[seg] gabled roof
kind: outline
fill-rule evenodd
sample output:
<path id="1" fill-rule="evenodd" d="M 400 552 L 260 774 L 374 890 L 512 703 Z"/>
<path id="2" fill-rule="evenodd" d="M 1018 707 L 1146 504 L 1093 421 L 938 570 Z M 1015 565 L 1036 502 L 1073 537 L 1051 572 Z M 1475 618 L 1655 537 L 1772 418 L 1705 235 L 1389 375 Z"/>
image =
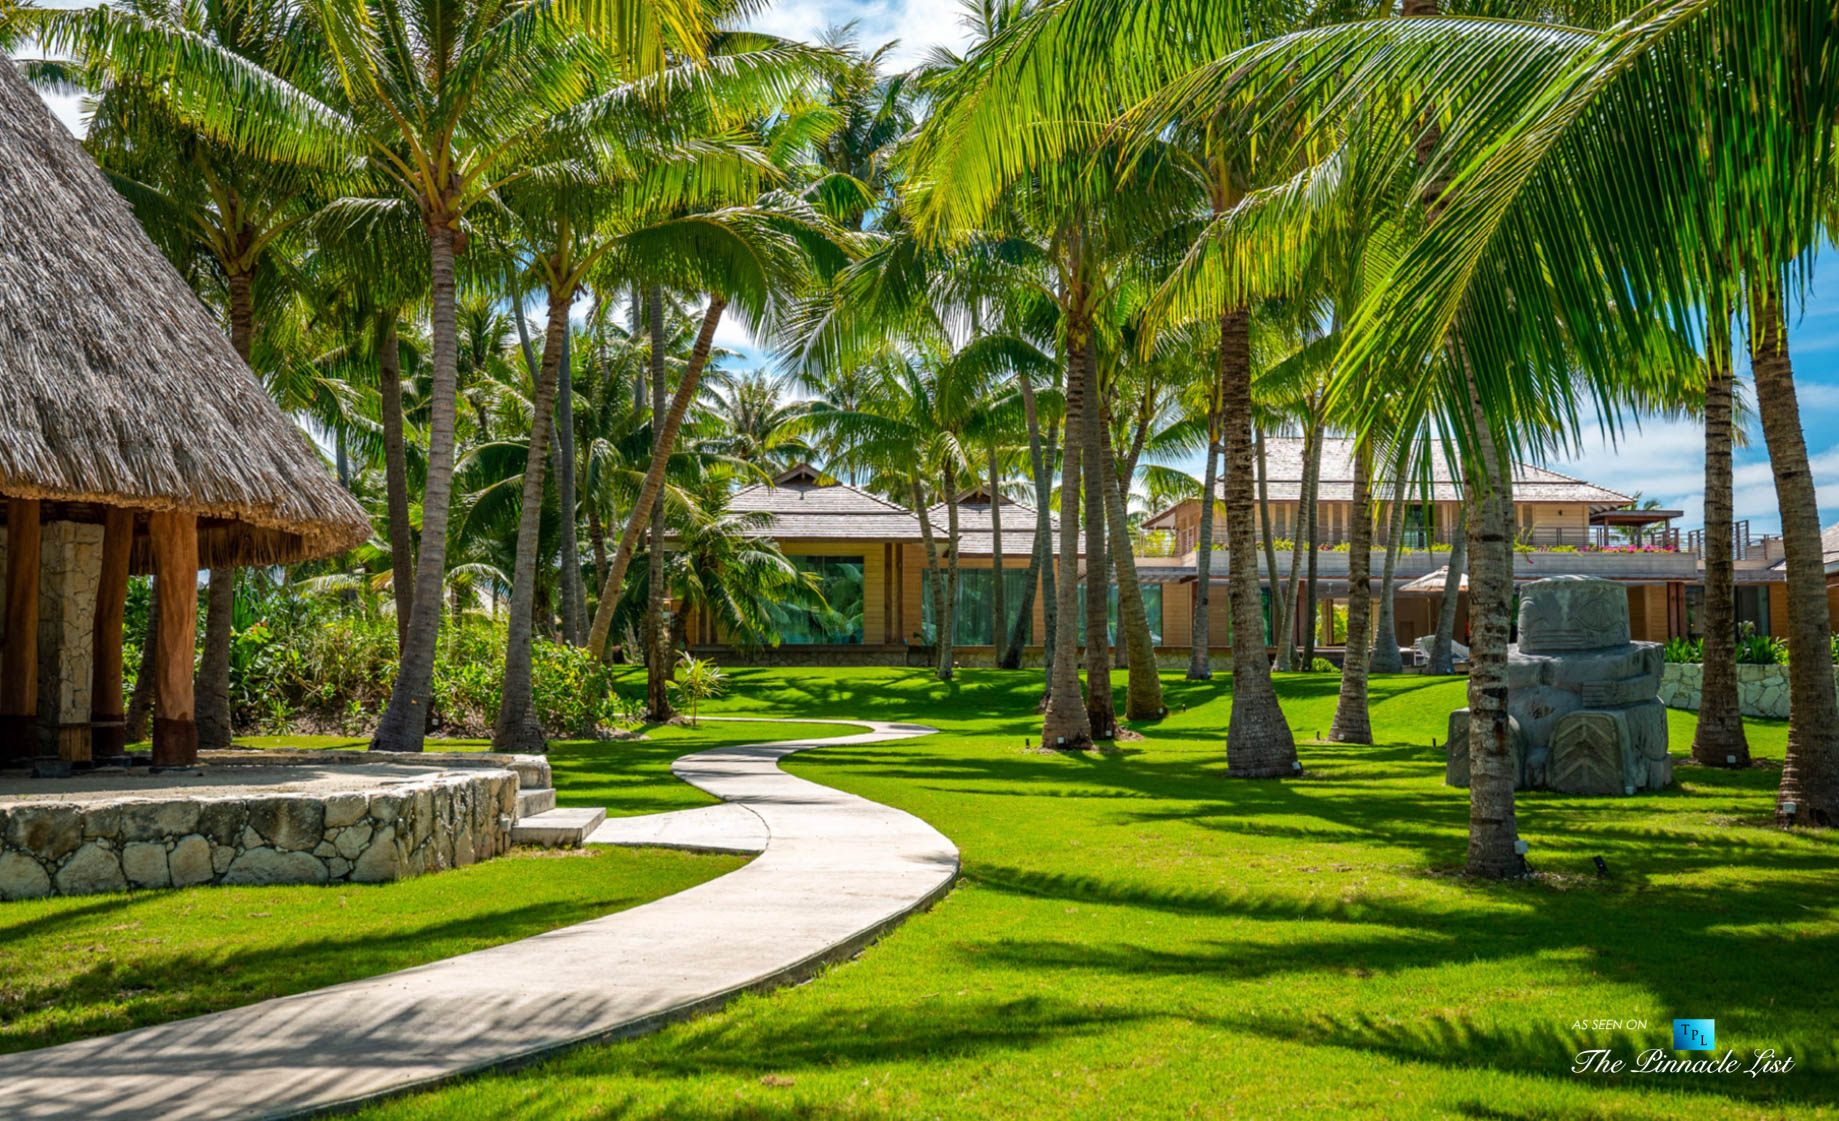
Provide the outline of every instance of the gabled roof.
<path id="1" fill-rule="evenodd" d="M 1515 503 L 1579 503 L 1598 510 L 1625 506 L 1634 501 L 1630 496 L 1541 467 L 1516 462 L 1513 477 Z M 1265 442 L 1269 497 L 1272 501 L 1295 502 L 1301 496 L 1305 462 L 1305 441 L 1300 437 L 1268 437 Z M 1329 436 L 1323 443 L 1318 501 L 1345 502 L 1353 500 L 1353 439 Z M 1440 443 L 1431 445 L 1429 500 L 1449 503 L 1461 499 L 1455 475 Z M 1374 472 L 1372 491 L 1375 502 L 1389 500 L 1392 474 L 1381 467 Z M 1160 528 L 1171 511 L 1162 511 L 1144 524 L 1151 528 Z M 1413 488 L 1413 500 L 1423 501 L 1424 488 Z M 1215 493 L 1223 500 L 1225 483 L 1221 479 Z"/>
<path id="2" fill-rule="evenodd" d="M 991 556 L 994 552 L 993 519 L 987 493 L 982 489 L 965 494 L 958 506 L 960 556 Z M 1004 499 L 1001 512 L 1004 559 L 1031 554 L 1033 548 L 1038 515 L 1035 508 L 1026 504 Z M 949 525 L 950 512 L 946 504 L 940 503 L 930 508 L 929 515 L 942 534 Z M 1058 516 L 1049 512 L 1049 526 L 1056 533 L 1059 526 Z"/>
<path id="3" fill-rule="evenodd" d="M 779 482 L 746 486 L 734 494 L 729 507 L 736 512 L 767 512 L 773 519 L 765 534 L 780 540 L 862 540 L 921 541 L 922 535 L 919 519 L 910 511 L 853 486 L 834 481 L 819 482 L 824 476 L 806 464 L 780 475 Z"/>
<path id="4" fill-rule="evenodd" d="M 322 459 L 236 356 L 215 320 L 146 236 L 124 201 L 14 68 L 0 56 L 0 494 L 65 504 L 67 512 L 103 506 L 182 511 L 200 516 L 200 562 L 207 566 L 295 561 L 336 552 L 366 539 L 372 530 L 363 511 L 329 474 Z M 135 551 L 137 571 L 148 569 L 144 538 Z"/>

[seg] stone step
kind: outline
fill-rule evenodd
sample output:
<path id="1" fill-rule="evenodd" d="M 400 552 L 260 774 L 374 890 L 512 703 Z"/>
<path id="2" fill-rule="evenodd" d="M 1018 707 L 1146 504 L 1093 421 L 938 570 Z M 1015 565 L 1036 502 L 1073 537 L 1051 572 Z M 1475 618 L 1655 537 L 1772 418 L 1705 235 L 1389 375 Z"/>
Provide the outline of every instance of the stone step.
<path id="1" fill-rule="evenodd" d="M 584 839 L 605 820 L 605 809 L 596 807 L 584 808 L 571 807 L 554 809 L 521 819 L 511 828 L 511 842 L 515 845 L 535 845 L 547 847 L 573 847 L 581 845 Z"/>
<path id="2" fill-rule="evenodd" d="M 517 807 L 519 820 L 524 819 L 556 809 L 556 791 L 551 787 L 540 787 L 531 789 L 519 788 Z"/>

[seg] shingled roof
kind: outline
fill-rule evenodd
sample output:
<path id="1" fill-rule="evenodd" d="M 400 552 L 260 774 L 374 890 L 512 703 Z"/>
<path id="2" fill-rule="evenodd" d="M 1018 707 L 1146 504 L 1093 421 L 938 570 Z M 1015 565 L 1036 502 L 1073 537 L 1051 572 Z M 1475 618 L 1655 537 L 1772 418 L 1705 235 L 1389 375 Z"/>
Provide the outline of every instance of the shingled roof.
<path id="1" fill-rule="evenodd" d="M 1585 503 L 1594 510 L 1624 507 L 1634 501 L 1630 496 L 1541 467 L 1516 462 L 1513 477 L 1515 503 Z M 1301 495 L 1305 461 L 1305 441 L 1300 437 L 1271 437 L 1266 439 L 1266 466 L 1270 501 L 1295 502 Z M 1325 438 L 1322 451 L 1318 502 L 1348 502 L 1352 500 L 1354 440 L 1343 437 Z M 1458 501 L 1461 497 L 1454 472 L 1439 443 L 1430 448 L 1431 471 L 1430 500 L 1442 502 Z M 1391 489 L 1390 472 L 1376 470 L 1372 490 L 1375 500 L 1385 500 Z M 1146 522 L 1152 529 L 1166 517 L 1167 510 Z M 1217 484 L 1216 493 L 1224 499 L 1224 480 Z M 1419 488 L 1413 498 L 1423 495 Z"/>
<path id="2" fill-rule="evenodd" d="M 766 512 L 773 518 L 765 534 L 780 540 L 864 540 L 921 541 L 922 533 L 918 517 L 906 508 L 895 505 L 858 488 L 830 479 L 807 463 L 782 474 L 771 484 L 753 484 L 736 492 L 729 507 L 736 512 Z"/>
<path id="3" fill-rule="evenodd" d="M 991 556 L 994 552 L 993 518 L 987 493 L 975 492 L 961 499 L 958 509 L 960 556 Z M 1031 505 L 1005 500 L 1002 509 L 1004 558 L 1024 557 L 1032 553 L 1037 522 L 1037 511 Z M 945 503 L 933 505 L 929 512 L 934 526 L 948 527 L 950 513 Z M 1049 525 L 1056 533 L 1059 525 L 1057 515 L 1049 513 Z"/>
<path id="4" fill-rule="evenodd" d="M 372 531 L 363 510 L 329 475 L 322 459 L 236 356 L 216 322 L 150 240 L 86 153 L 6 59 L 0 59 L 0 495 L 63 504 L 65 515 L 84 520 L 100 505 L 197 514 L 201 562 L 204 566 L 288 562 L 334 553 L 366 539 Z M 136 571 L 147 571 L 150 562 L 144 532 L 134 551 Z"/>

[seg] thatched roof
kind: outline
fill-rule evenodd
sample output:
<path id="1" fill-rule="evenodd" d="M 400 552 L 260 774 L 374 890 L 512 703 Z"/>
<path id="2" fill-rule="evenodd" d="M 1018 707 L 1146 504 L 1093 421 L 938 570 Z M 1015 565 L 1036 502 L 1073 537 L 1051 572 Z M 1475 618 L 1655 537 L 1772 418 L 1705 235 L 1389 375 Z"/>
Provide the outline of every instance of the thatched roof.
<path id="1" fill-rule="evenodd" d="M 219 326 L 140 228 L 127 205 L 9 62 L 0 63 L 0 495 L 40 499 L 66 507 L 46 515 L 82 519 L 100 506 L 189 511 L 200 516 L 200 549 L 204 566 L 293 561 L 337 552 L 369 537 L 371 526 L 356 502 L 330 477 L 320 456 L 235 355 Z M 136 571 L 148 570 L 144 538 L 136 543 Z"/>

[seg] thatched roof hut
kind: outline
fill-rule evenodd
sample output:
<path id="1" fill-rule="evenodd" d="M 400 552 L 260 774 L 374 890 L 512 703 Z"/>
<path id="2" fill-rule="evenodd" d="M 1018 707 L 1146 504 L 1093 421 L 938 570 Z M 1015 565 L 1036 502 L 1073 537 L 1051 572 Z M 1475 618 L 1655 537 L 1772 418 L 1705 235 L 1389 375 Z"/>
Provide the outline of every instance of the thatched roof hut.
<path id="1" fill-rule="evenodd" d="M 134 571 L 151 570 L 145 512 L 170 511 L 197 516 L 199 560 L 206 567 L 299 561 L 336 552 L 366 539 L 371 528 L 360 506 L 332 479 L 311 443 L 278 408 L 233 351 L 219 326 L 141 229 L 126 204 L 10 63 L 0 65 L 0 496 L 43 500 L 49 517 L 91 522 L 98 506 L 139 510 L 133 553 Z"/>

